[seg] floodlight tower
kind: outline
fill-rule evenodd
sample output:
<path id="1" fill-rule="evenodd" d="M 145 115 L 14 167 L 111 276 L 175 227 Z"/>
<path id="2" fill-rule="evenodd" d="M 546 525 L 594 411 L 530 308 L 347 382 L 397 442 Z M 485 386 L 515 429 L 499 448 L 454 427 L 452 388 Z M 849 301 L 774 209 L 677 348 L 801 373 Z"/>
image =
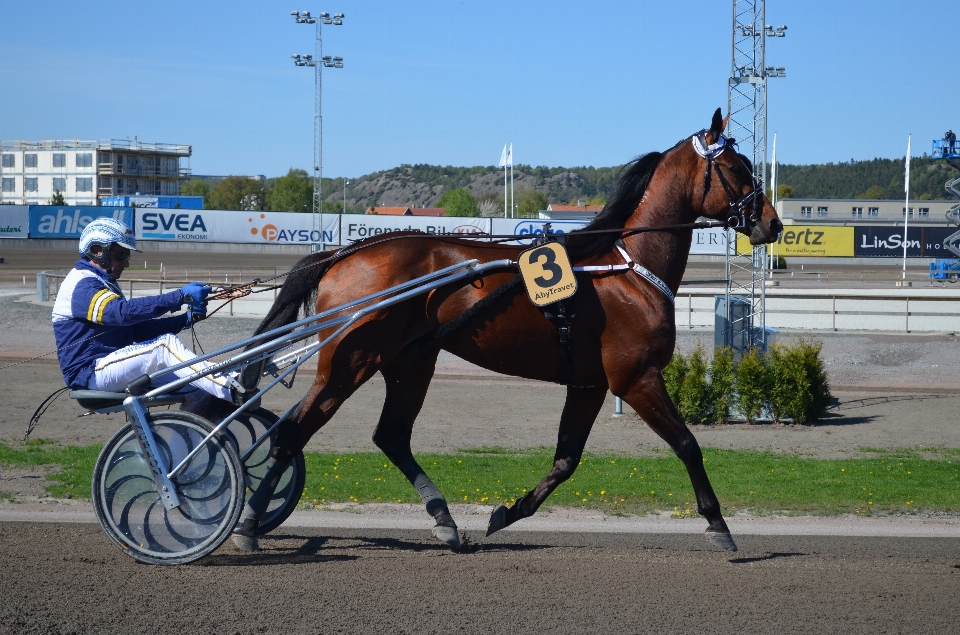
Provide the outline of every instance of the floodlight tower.
<path id="1" fill-rule="evenodd" d="M 732 66 L 728 86 L 728 121 L 726 133 L 737 141 L 739 151 L 752 161 L 755 176 L 762 185 L 766 183 L 767 169 L 766 151 L 767 141 L 767 77 L 786 77 L 785 68 L 765 65 L 765 37 L 785 37 L 787 27 L 782 25 L 775 28 L 765 24 L 765 0 L 733 0 Z M 726 330 L 723 343 L 732 347 L 739 352 L 752 347 L 766 348 L 764 275 L 766 263 L 766 246 L 753 247 L 751 254 L 737 255 L 735 233 L 730 231 L 728 237 L 726 268 Z M 739 303 L 739 310 L 731 311 L 731 296 L 735 296 L 734 303 Z"/>
<path id="2" fill-rule="evenodd" d="M 321 24 L 342 25 L 345 14 L 337 13 L 332 16 L 325 11 L 313 17 L 309 11 L 292 11 L 291 13 L 297 24 L 316 24 L 315 55 L 303 54 L 295 54 L 291 55 L 296 66 L 315 67 L 315 106 L 314 123 L 313 200 L 312 204 L 313 220 L 313 229 L 320 241 L 311 243 L 311 252 L 324 251 L 323 224 L 322 168 L 322 68 L 343 68 L 343 57 L 322 56 Z"/>

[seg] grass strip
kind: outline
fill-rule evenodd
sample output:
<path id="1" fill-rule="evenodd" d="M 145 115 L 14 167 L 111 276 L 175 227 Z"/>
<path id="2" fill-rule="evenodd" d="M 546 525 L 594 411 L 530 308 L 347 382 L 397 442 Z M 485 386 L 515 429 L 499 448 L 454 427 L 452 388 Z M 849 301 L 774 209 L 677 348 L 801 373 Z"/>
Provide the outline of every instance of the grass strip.
<path id="1" fill-rule="evenodd" d="M 47 475 L 47 479 L 53 482 L 45 488 L 54 498 L 76 498 L 89 499 L 91 495 L 91 482 L 95 463 L 101 449 L 100 445 L 78 446 L 61 446 L 55 441 L 39 439 L 10 444 L 0 443 L 0 471 L 3 466 L 18 467 L 30 467 L 47 466 L 60 467 Z"/>
<path id="2" fill-rule="evenodd" d="M 937 459 L 922 458 L 915 452 L 899 451 L 868 459 L 826 460 L 747 450 L 707 450 L 703 451 L 706 469 L 725 512 L 822 514 L 936 511 L 960 512 L 960 450 L 941 450 Z M 638 458 L 620 455 L 586 454 L 572 479 L 558 487 L 547 501 L 546 505 L 600 509 L 608 513 L 640 513 L 668 510 L 678 516 L 696 515 L 696 502 L 686 469 L 672 454 Z M 518 452 L 494 449 L 449 455 L 423 454 L 417 459 L 451 503 L 512 504 L 545 476 L 552 465 L 553 451 L 546 449 Z M 308 454 L 307 459 L 307 484 L 301 503 L 308 506 L 342 502 L 419 502 L 418 496 L 402 475 L 382 455 L 367 453 L 335 454 Z"/>
<path id="3" fill-rule="evenodd" d="M 857 459 L 817 459 L 749 450 L 704 450 L 705 467 L 725 512 L 820 514 L 920 512 L 960 512 L 960 449 L 923 449 L 923 455 L 913 450 L 877 450 L 862 448 L 874 456 Z M 611 514 L 668 511 L 679 517 L 696 514 L 696 504 L 689 478 L 681 462 L 668 452 L 660 456 L 633 457 L 613 454 L 586 454 L 573 477 L 553 492 L 546 505 L 598 509 Z M 486 448 L 447 454 L 422 454 L 417 459 L 451 503 L 511 504 L 535 486 L 552 466 L 553 451 L 545 448 L 520 451 Z M 419 497 L 399 471 L 381 453 L 307 453 L 307 482 L 301 504 L 306 507 L 352 502 L 419 503 Z M 0 466 L 21 467 L 58 464 L 62 469 L 47 476 L 54 483 L 46 488 L 55 497 L 89 498 L 91 477 L 99 446 L 60 446 L 54 442 L 39 440 L 25 443 L 0 444 Z"/>

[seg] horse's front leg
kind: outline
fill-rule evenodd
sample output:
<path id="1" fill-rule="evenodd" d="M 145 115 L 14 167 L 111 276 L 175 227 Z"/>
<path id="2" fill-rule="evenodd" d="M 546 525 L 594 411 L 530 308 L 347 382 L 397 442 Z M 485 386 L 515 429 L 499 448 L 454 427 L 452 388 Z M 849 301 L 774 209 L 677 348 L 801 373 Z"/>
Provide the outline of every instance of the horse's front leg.
<path id="1" fill-rule="evenodd" d="M 699 513 L 709 521 L 707 535 L 712 544 L 721 549 L 735 551 L 737 547 L 722 516 L 720 505 L 707 476 L 700 447 L 695 438 L 683 421 L 668 395 L 660 369 L 650 368 L 622 395 L 624 399 L 662 439 L 667 442 L 686 467 L 696 495 Z"/>
<path id="2" fill-rule="evenodd" d="M 566 400 L 561 418 L 556 451 L 552 470 L 534 489 L 508 508 L 502 505 L 498 506 L 491 516 L 486 536 L 488 536 L 521 519 L 532 516 L 548 496 L 562 483 L 571 477 L 578 465 L 593 424 L 604 402 L 607 390 L 606 386 L 586 387 L 578 387 L 568 386 Z"/>

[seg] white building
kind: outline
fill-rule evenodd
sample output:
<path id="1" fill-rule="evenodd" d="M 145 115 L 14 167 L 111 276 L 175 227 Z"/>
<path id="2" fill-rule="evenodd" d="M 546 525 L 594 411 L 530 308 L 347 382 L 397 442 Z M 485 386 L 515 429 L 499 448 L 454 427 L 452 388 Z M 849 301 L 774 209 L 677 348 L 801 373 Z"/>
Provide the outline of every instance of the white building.
<path id="1" fill-rule="evenodd" d="M 778 200 L 776 207 L 777 212 L 785 224 L 818 224 L 863 225 L 877 224 L 888 225 L 902 224 L 908 215 L 908 223 L 951 225 L 945 218 L 946 212 L 957 204 L 957 200 L 923 200 L 911 199 L 909 207 L 905 205 L 904 199 L 894 200 L 852 199 L 809 199 L 792 198 Z"/>
<path id="2" fill-rule="evenodd" d="M 190 178 L 189 158 L 192 154 L 192 146 L 175 144 L 150 144 L 126 140 L 46 140 L 42 141 L 0 141 L 0 204 L 47 204 L 57 191 L 61 192 L 66 205 L 98 205 L 101 198 L 111 196 L 136 195 L 180 195 L 180 181 Z M 187 159 L 182 166 L 181 159 Z"/>

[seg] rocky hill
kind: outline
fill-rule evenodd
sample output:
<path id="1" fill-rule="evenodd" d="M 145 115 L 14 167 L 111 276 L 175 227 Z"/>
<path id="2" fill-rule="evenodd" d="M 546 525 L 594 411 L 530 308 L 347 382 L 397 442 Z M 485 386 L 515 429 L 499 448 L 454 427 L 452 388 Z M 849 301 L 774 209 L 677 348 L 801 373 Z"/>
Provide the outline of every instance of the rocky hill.
<path id="1" fill-rule="evenodd" d="M 504 187 L 504 171 L 493 166 L 463 167 L 418 165 L 403 166 L 350 179 L 346 188 L 347 210 L 361 211 L 373 205 L 432 207 L 445 191 L 465 187 L 479 201 L 487 199 L 502 204 Z M 794 197 L 813 198 L 896 198 L 903 195 L 903 159 L 872 159 L 874 160 L 808 165 L 779 165 L 779 184 L 792 186 Z M 519 165 L 514 168 L 515 199 L 519 202 L 527 191 L 539 191 L 546 195 L 549 203 L 569 203 L 578 201 L 605 201 L 612 192 L 622 166 L 603 168 L 586 167 L 554 168 Z M 918 156 L 911 161 L 911 198 L 949 199 L 943 188 L 944 181 L 959 175 L 944 162 Z M 335 204 L 343 200 L 343 179 L 324 179 L 325 200 Z"/>
<path id="2" fill-rule="evenodd" d="M 465 187 L 478 201 L 487 199 L 502 202 L 504 189 L 504 171 L 493 166 L 464 168 L 447 166 L 405 165 L 396 168 L 367 175 L 350 181 L 346 189 L 347 209 L 358 209 L 382 205 L 432 207 L 445 191 Z M 519 201 L 525 192 L 533 190 L 544 193 L 551 203 L 566 203 L 580 199 L 608 198 L 612 190 L 620 168 L 550 168 L 519 165 L 513 169 L 515 199 Z M 334 203 L 343 199 L 342 180 L 324 179 L 324 190 L 332 193 L 324 199 Z"/>

